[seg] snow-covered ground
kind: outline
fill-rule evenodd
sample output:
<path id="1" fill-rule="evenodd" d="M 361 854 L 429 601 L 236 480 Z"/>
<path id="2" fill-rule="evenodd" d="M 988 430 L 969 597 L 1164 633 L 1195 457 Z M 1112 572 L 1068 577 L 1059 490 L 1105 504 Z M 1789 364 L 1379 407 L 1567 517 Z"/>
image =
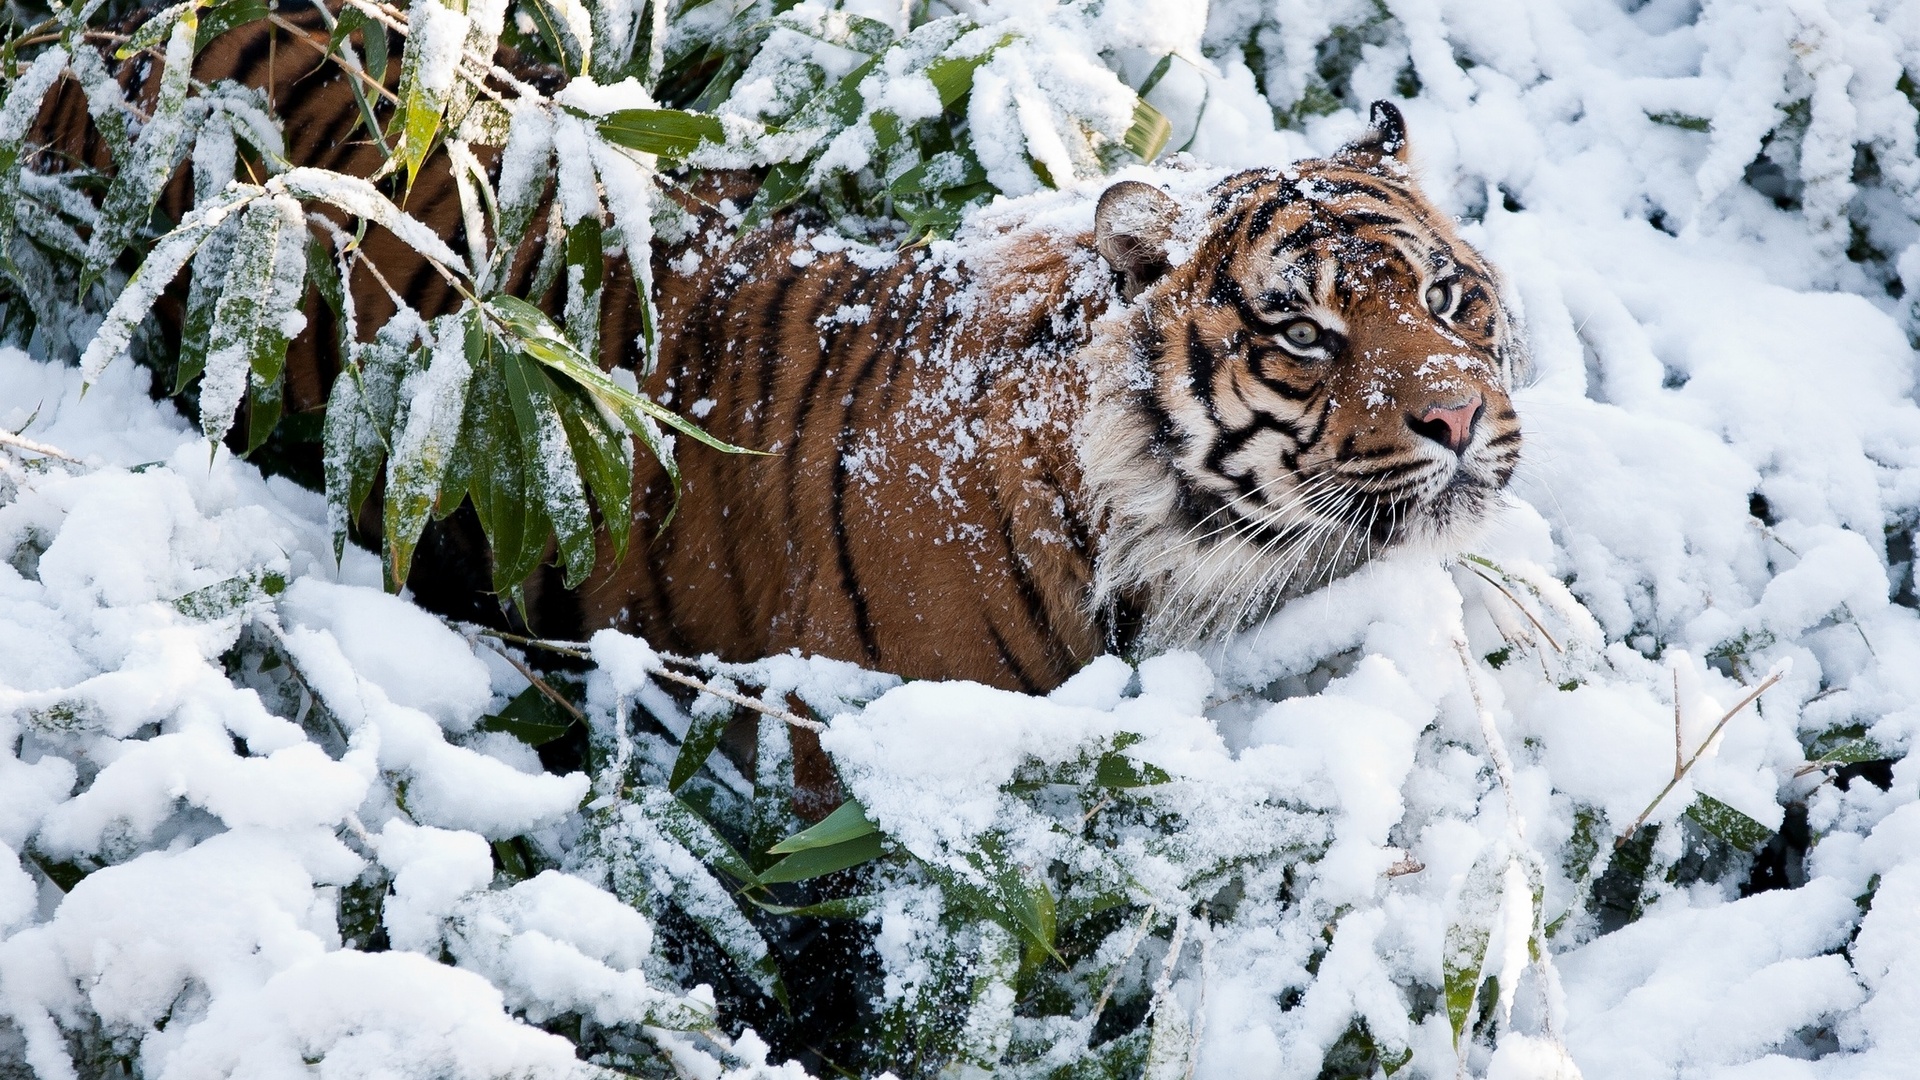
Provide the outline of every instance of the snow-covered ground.
<path id="1" fill-rule="evenodd" d="M 1386 1062 L 1412 1051 L 1408 1075 L 1759 1080 L 1912 1076 L 1920 1046 L 1920 629 L 1910 583 L 1920 473 L 1911 298 L 1920 288 L 1920 165 L 1902 71 L 1920 71 L 1920 5 L 1826 0 L 1768 2 L 1391 0 L 1344 75 L 1360 101 L 1401 94 L 1427 187 L 1506 273 L 1532 342 L 1536 376 L 1520 394 L 1527 458 L 1503 523 L 1453 567 L 1388 560 L 1305 598 L 1210 654 L 1100 661 L 1047 701 L 963 684 L 900 685 L 815 665 L 807 698 L 875 698 L 834 718 L 821 741 L 881 832 L 927 865 L 961 875 L 986 830 L 1032 865 L 1079 852 L 1007 786 L 1023 766 L 1063 762 L 1133 732 L 1130 754 L 1170 775 L 1143 798 L 1185 829 L 1153 841 L 1115 826 L 1131 899 L 1167 921 L 1137 957 L 1124 927 L 1107 962 L 1154 986 L 1153 1075 L 1312 1077 L 1357 1016 Z M 0 425 L 79 460 L 0 450 L 0 1075 L 94 1076 L 116 1057 L 150 1077 L 558 1076 L 589 1072 L 566 1039 L 531 1026 L 563 1013 L 654 1030 L 688 1076 L 802 1076 L 798 1066 L 767 1065 L 758 1037 L 696 1041 L 714 1000 L 649 958 L 654 924 L 623 900 L 603 854 L 581 856 L 582 818 L 646 796 L 550 773 L 509 733 L 475 728 L 528 684 L 499 651 L 380 591 L 377 557 L 354 549 L 335 566 L 323 499 L 209 447 L 121 361 L 81 396 L 78 372 L 0 350 Z M 1064 86 L 1101 49 L 1135 86 L 1168 50 L 1182 55 L 1152 94 L 1195 159 L 1217 166 L 1270 165 L 1335 148 L 1360 126 L 1351 109 L 1276 134 L 1271 117 L 1306 94 L 1322 40 L 1371 18 L 1371 0 L 1220 2 L 1204 24 L 1181 0 L 1111 0 L 1093 14 L 1037 6 L 1014 14 L 1025 37 L 984 68 L 1012 100 Z M 624 748 L 634 703 L 665 709 L 640 642 L 598 636 L 585 701 L 597 738 Z M 870 913 L 891 996 L 909 1000 L 941 929 L 924 887 L 899 886 Z M 1809 850 L 1780 887 L 1745 896 L 1744 847 L 1785 824 L 1804 808 Z M 1483 970 L 1497 980 L 1492 1038 L 1456 1051 L 1446 991 Z M 990 1056 L 1060 1037 L 1012 1015 L 1010 1001 L 975 1003 L 976 1049 Z M 1592 901 L 1614 843 L 1649 807 L 1638 853 L 1652 868 L 1610 907 Z M 527 836 L 575 872 L 496 878 L 492 842 Z M 378 863 L 387 951 L 367 951 L 351 887 Z M 1191 890 L 1237 859 L 1243 896 L 1226 911 Z M 1836 772 L 1863 758 L 1894 758 L 1890 787 Z M 1726 712 L 1773 675 L 1778 682 L 1714 733 Z M 299 671 L 292 682 L 259 670 L 264 655 Z M 1269 64 L 1263 101 L 1246 61 Z"/>

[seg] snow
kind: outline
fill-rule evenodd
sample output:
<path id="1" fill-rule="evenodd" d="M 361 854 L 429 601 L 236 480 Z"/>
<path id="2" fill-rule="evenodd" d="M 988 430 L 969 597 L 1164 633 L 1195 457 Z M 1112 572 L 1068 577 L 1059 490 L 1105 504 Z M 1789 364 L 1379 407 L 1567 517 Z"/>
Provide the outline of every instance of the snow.
<path id="1" fill-rule="evenodd" d="M 1291 0 L 966 5 L 982 26 L 942 55 L 981 56 L 967 113 L 979 161 L 1004 194 L 941 259 L 1016 219 L 1071 232 L 1105 182 L 1096 144 L 1126 131 L 1135 85 L 1174 56 L 1150 99 L 1170 117 L 1191 191 L 1225 170 L 1332 151 L 1360 129 L 1354 110 L 1317 105 L 1336 66 L 1359 102 L 1401 93 L 1422 183 L 1507 276 L 1535 369 L 1517 397 L 1528 449 L 1503 518 L 1450 567 L 1412 554 L 1380 560 L 1205 652 L 1097 660 L 1044 700 L 966 683 L 913 682 L 795 655 L 709 669 L 783 707 L 792 694 L 830 723 L 820 742 L 891 847 L 910 853 L 877 873 L 872 929 L 886 1004 L 910 1007 L 956 955 L 981 976 L 960 1037 L 983 1068 L 1022 1047 L 1066 1056 L 1091 1034 L 1014 1008 L 1020 939 L 996 922 L 962 925 L 939 881 L 988 882 L 994 858 L 1103 880 L 1136 911 L 1086 962 L 1152 1011 L 1150 1061 L 1170 1075 L 1312 1077 L 1355 1019 L 1415 1077 L 1898 1077 L 1920 1052 L 1920 619 L 1902 596 L 1920 504 L 1920 419 L 1913 374 L 1920 245 L 1916 112 L 1898 82 L 1920 57 L 1914 10 L 1890 3 L 1551 2 Z M 663 788 L 544 771 L 534 750 L 480 724 L 527 685 L 492 649 L 381 588 L 378 557 L 350 546 L 336 564 L 325 501 L 209 446 L 120 362 L 134 318 L 207 236 L 252 199 L 319 199 L 380 223 L 451 268 L 463 261 L 368 186 L 298 169 L 195 210 L 189 236 L 159 247 L 76 371 L 0 350 L 0 425 L 80 460 L 0 450 L 0 1045 L 43 1079 L 95 1074 L 110 1047 L 146 1076 L 587 1076 L 555 1018 L 650 1032 L 689 1076 L 803 1076 L 746 1030 L 714 1054 L 715 997 L 659 958 L 658 904 L 701 921 L 749 980 L 768 990 L 770 948 L 715 865 L 720 847 Z M 599 141 L 577 114 L 518 116 L 500 186 L 518 194 L 543 185 L 551 155 L 568 219 L 609 211 L 629 248 L 652 236 L 652 163 Z M 585 706 L 595 745 L 624 775 L 666 770 L 643 712 L 679 738 L 695 723 L 655 682 L 677 659 L 605 630 L 590 641 Z M 898 4 L 793 8 L 722 107 L 730 125 L 778 115 L 859 59 L 806 29 L 844 31 L 849 10 L 902 27 Z M 1813 842 L 1786 886 L 1741 896 L 1744 875 L 1696 867 L 1703 795 L 1774 831 L 1803 808 Z M 404 386 L 395 458 L 432 464 L 451 442 L 469 374 L 458 326 L 443 324 L 429 365 Z M 1894 763 L 1888 788 L 1807 762 L 1809 740 L 1855 725 Z M 446 94 L 469 19 L 428 1 L 411 12 L 426 34 L 422 85 Z M 1496 1034 L 1456 1041 L 1445 1002 L 1415 1010 L 1412 997 L 1491 977 Z M 1032 792 L 1113 761 L 1167 777 L 1081 806 Z M 1650 871 L 1620 911 L 1597 899 L 1592 880 L 1640 819 Z M 875 66 L 861 92 L 907 119 L 933 111 L 930 82 L 896 63 Z M 590 113 L 650 103 L 644 88 L 578 80 L 562 100 Z M 558 865 L 521 881 L 495 869 L 503 846 L 525 841 Z M 854 128 L 824 151 L 831 167 L 865 168 L 874 147 Z M 804 155 L 822 136 L 801 124 L 758 147 L 768 158 Z M 386 897 L 378 927 L 352 924 L 350 892 L 372 886 Z M 714 798 L 750 799 L 755 788 L 716 757 Z M 759 743 L 767 774 L 793 768 L 771 718 Z M 785 805 L 755 810 L 774 839 L 795 824 Z M 619 8 L 607 48 L 625 49 L 638 8 Z M 200 128 L 199 146 L 230 158 L 227 128 Z M 0 141 L 25 121 L 11 98 L 0 112 Z M 566 3 L 562 17 L 587 42 L 587 11 Z M 1760 190 L 1758 156 L 1790 196 Z M 228 662 L 271 655 L 281 675 Z M 231 378 L 202 401 L 238 403 Z M 1779 683 L 1727 717 L 1772 672 Z"/>

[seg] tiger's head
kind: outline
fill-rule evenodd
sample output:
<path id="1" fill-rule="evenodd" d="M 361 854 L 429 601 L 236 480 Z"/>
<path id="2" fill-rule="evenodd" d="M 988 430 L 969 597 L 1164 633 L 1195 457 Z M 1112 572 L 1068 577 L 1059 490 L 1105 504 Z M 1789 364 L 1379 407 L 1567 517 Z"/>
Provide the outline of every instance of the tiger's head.
<path id="1" fill-rule="evenodd" d="M 1096 212 L 1095 247 L 1116 273 L 1126 305 L 1110 338 L 1107 391 L 1097 397 L 1078 449 L 1096 517 L 1104 524 L 1094 603 L 1130 598 L 1144 604 L 1149 638 L 1168 645 L 1237 627 L 1389 550 L 1417 546 L 1452 555 L 1490 513 L 1518 463 L 1522 437 L 1510 394 L 1525 359 L 1517 328 L 1505 309 L 1494 272 L 1418 189 L 1407 163 L 1405 123 L 1394 105 L 1375 103 L 1368 134 L 1330 158 L 1232 175 L 1211 189 L 1205 206 L 1185 207 L 1149 183 L 1120 182 L 1103 193 Z"/>

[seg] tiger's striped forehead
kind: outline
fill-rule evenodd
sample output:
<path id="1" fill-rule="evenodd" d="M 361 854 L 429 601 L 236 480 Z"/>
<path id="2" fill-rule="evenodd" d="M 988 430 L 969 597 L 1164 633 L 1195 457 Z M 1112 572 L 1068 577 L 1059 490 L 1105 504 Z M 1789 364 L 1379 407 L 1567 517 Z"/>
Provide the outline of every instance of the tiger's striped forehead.
<path id="1" fill-rule="evenodd" d="M 1347 168 L 1336 161 L 1304 162 L 1297 172 L 1264 171 L 1232 177 L 1214 191 L 1207 241 L 1232 282 L 1257 312 L 1312 305 L 1336 313 L 1383 289 L 1456 274 L 1467 276 L 1491 293 L 1491 275 L 1475 253 L 1459 239 L 1446 215 L 1436 210 L 1398 170 Z"/>

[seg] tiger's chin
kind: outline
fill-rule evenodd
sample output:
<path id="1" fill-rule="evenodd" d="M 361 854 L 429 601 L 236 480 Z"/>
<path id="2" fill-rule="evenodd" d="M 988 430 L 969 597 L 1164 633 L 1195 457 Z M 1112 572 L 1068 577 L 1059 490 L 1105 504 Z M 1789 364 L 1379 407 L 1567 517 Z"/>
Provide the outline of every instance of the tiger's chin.
<path id="1" fill-rule="evenodd" d="M 1504 506 L 1506 475 L 1484 475 L 1465 463 L 1410 491 L 1382 496 L 1350 491 L 1350 499 L 1324 515 L 1284 517 L 1245 513 L 1234 500 L 1196 498 L 1197 481 L 1138 438 L 1139 425 L 1113 422 L 1103 431 L 1090 431 L 1082 445 L 1082 465 L 1102 527 L 1091 603 L 1096 612 L 1128 607 L 1141 613 L 1136 649 L 1191 648 L 1255 625 L 1289 601 L 1327 586 L 1387 556 L 1449 563 L 1480 536 Z"/>

